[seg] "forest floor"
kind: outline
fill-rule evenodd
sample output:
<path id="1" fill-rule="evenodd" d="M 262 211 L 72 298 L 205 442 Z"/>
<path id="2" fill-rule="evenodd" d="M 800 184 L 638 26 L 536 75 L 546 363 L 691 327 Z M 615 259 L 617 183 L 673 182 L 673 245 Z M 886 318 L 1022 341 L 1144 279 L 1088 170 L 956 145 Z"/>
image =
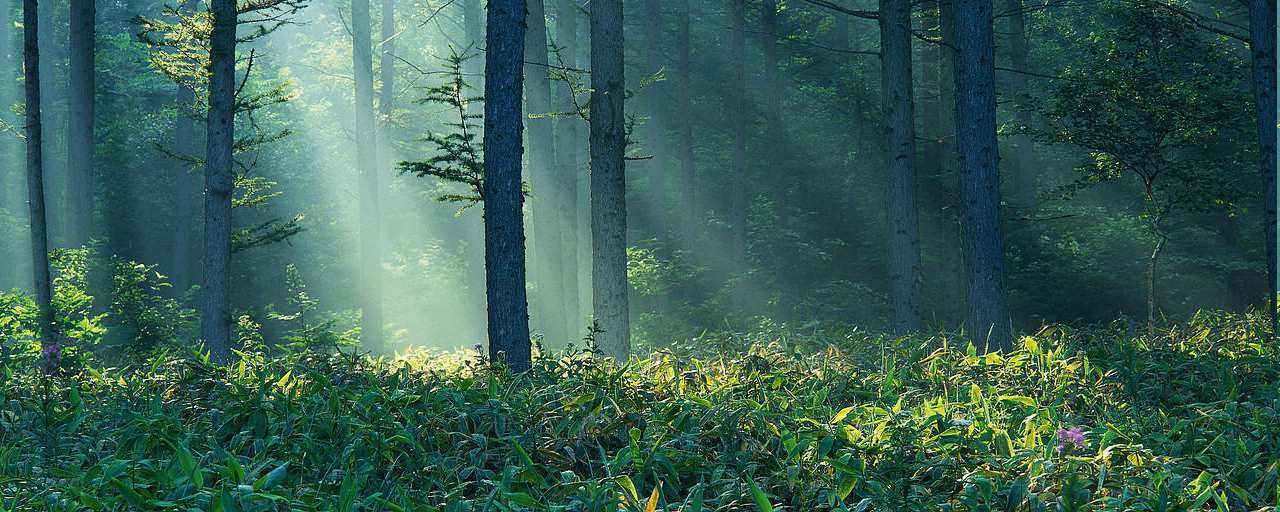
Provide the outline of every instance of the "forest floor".
<path id="1" fill-rule="evenodd" d="M 124 510 L 550 511 L 1081 510 L 1273 510 L 1280 495 L 1280 357 L 1257 315 L 1206 314 L 1153 336 L 1126 339 L 1122 329 L 1047 328 L 1007 354 L 981 355 L 942 336 L 885 339 L 837 329 L 800 336 L 777 331 L 696 339 L 618 367 L 579 353 L 540 358 L 531 372 L 515 377 L 464 355 L 418 352 L 391 361 L 311 353 L 269 358 L 250 354 L 238 364 L 220 368 L 192 358 L 162 358 L 124 369 L 90 369 L 51 378 L 14 359 L 0 373 L 0 511 L 120 511 Z"/>

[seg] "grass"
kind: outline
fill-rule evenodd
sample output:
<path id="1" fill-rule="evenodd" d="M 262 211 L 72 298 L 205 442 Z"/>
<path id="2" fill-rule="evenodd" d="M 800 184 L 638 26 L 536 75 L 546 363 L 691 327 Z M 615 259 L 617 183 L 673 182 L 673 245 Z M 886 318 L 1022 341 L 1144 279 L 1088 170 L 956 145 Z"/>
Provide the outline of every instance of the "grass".
<path id="1" fill-rule="evenodd" d="M 835 510 L 1275 510 L 1280 491 L 1280 366 L 1276 345 L 1261 336 L 1263 321 L 1254 315 L 1205 314 L 1156 336 L 1126 338 L 1120 329 L 1045 329 L 1008 354 L 981 355 L 942 336 L 886 339 L 832 329 L 799 334 L 782 329 L 695 339 L 620 366 L 572 353 L 539 359 L 530 373 L 514 377 L 463 354 L 416 352 L 388 361 L 312 354 L 268 358 L 250 353 L 234 367 L 215 367 L 198 358 L 157 357 L 144 366 L 85 370 L 57 377 L 43 377 L 29 355 L 11 358 L 0 374 L 0 507 L 7 511 L 162 510 L 245 511 L 304 510 L 361 511 L 812 511 Z M 1078 426 L 1088 432 L 1083 446 L 1061 445 L 1058 430 Z"/>

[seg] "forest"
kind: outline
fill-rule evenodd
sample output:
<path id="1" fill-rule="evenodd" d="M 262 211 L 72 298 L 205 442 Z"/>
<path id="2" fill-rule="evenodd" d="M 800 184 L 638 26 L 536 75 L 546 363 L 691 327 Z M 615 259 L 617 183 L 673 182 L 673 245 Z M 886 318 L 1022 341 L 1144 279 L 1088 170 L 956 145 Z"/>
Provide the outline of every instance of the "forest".
<path id="1" fill-rule="evenodd" d="M 879 511 L 1278 511 L 1280 506 L 1280 339 L 1277 335 L 1277 7 L 1271 0 L 0 0 L 0 487 L 0 511 L 670 512 Z"/>

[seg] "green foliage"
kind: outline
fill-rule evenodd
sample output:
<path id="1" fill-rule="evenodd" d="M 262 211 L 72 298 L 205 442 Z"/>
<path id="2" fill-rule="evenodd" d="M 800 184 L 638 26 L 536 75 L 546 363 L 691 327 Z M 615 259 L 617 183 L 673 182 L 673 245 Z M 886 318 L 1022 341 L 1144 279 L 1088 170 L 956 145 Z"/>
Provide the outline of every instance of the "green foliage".
<path id="1" fill-rule="evenodd" d="M 437 201 L 462 203 L 462 210 L 483 201 L 484 160 L 482 140 L 476 140 L 482 131 L 476 120 L 482 119 L 484 115 L 475 111 L 483 109 L 483 95 L 472 95 L 470 86 L 464 79 L 463 67 L 468 59 L 475 58 L 474 54 L 460 54 L 453 48 L 446 61 L 444 73 L 449 77 L 445 83 L 427 87 L 425 96 L 418 100 L 419 104 L 444 106 L 451 110 L 457 119 L 444 124 L 449 129 L 444 132 L 429 131 L 422 141 L 429 145 L 434 154 L 425 160 L 400 162 L 398 166 L 400 174 L 411 174 L 421 177 L 433 176 L 446 184 L 462 184 L 466 189 L 462 192 L 441 192 L 436 196 Z"/>
<path id="2" fill-rule="evenodd" d="M 226 368 L 162 357 L 138 371 L 93 370 L 76 379 L 44 379 L 27 369 L 4 381 L 0 460 L 4 508 L 19 511 L 171 510 L 651 511 L 722 510 L 1268 510 L 1276 504 L 1280 449 L 1280 366 L 1275 347 L 1259 336 L 1265 322 L 1259 317 L 1204 312 L 1189 323 L 1147 338 L 1125 339 L 1116 329 L 1045 329 L 1008 354 L 979 355 L 940 336 L 884 340 L 848 332 L 776 330 L 695 342 L 618 367 L 575 353 L 540 359 L 526 376 L 493 373 L 470 356 L 418 352 L 390 362 L 316 355 L 292 361 L 251 357 Z M 1065 442 L 1062 431 L 1079 426 L 1086 435 L 1079 445 Z M 733 349 L 707 358 L 679 355 Z"/>
<path id="3" fill-rule="evenodd" d="M 110 328 L 106 345 L 120 347 L 133 361 L 142 360 L 154 350 L 180 348 L 180 339 L 193 339 L 197 322 L 194 310 L 183 307 L 180 302 L 171 297 L 171 286 L 166 277 L 157 272 L 157 266 L 134 262 L 115 257 L 109 262 L 112 280 L 109 313 L 104 321 Z"/>

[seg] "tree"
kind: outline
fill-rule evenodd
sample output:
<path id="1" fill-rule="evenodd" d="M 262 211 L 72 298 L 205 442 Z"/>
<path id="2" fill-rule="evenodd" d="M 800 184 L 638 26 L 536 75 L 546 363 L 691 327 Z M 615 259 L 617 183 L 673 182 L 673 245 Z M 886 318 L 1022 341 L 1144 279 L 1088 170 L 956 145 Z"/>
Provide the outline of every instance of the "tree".
<path id="1" fill-rule="evenodd" d="M 691 81 L 692 67 L 690 58 L 691 46 L 690 30 L 691 14 L 688 0 L 681 0 L 676 3 L 678 9 L 676 15 L 677 28 L 675 40 L 676 53 L 675 72 L 675 111 L 679 114 L 674 120 L 676 133 L 677 151 L 680 173 L 680 191 L 676 196 L 680 198 L 682 206 L 679 210 L 682 215 L 684 231 L 681 235 L 686 244 L 691 244 L 694 234 L 692 228 L 701 217 L 701 213 L 697 208 L 695 165 L 693 145 L 693 127 L 691 97 Z"/>
<path id="2" fill-rule="evenodd" d="M 1154 243 L 1147 258 L 1146 293 L 1148 329 L 1153 331 L 1158 309 L 1158 264 L 1171 234 L 1169 223 L 1171 215 L 1180 211 L 1201 212 L 1224 207 L 1231 209 L 1241 195 L 1243 186 L 1233 170 L 1242 157 L 1222 143 L 1247 131 L 1238 121 L 1246 117 L 1242 65 L 1225 46 L 1202 40 L 1188 20 L 1158 9 L 1136 9 L 1124 3 L 1105 5 L 1104 13 L 1113 24 L 1097 34 L 1102 43 L 1091 45 L 1084 63 L 1065 72 L 1052 91 L 1046 115 L 1051 122 L 1052 140 L 1087 149 L 1090 157 L 1078 168 L 1084 175 L 1076 187 L 1133 178 L 1141 199 L 1140 215 L 1149 229 Z"/>
<path id="3" fill-rule="evenodd" d="M 879 19 L 880 31 L 881 91 L 888 179 L 887 208 L 889 220 L 889 271 L 894 331 L 899 334 L 920 330 L 920 244 L 916 202 L 914 105 L 912 95 L 911 8 L 908 0 L 880 0 Z"/>
<path id="4" fill-rule="evenodd" d="M 95 51 L 95 0 L 70 0 L 69 24 L 70 46 L 69 87 L 69 127 L 67 139 L 67 178 L 66 195 L 64 203 L 67 207 L 66 228 L 67 238 L 72 246 L 86 245 L 90 237 L 94 204 L 93 176 L 94 172 Z"/>
<path id="5" fill-rule="evenodd" d="M 1006 350 L 1012 347 L 1005 275 L 1005 261 L 1000 216 L 1000 200 L 995 113 L 992 0 L 954 0 L 956 145 L 959 151 L 962 243 L 965 261 L 967 306 L 966 327 L 975 341 L 988 350 Z"/>
<path id="6" fill-rule="evenodd" d="M 1029 46 L 1027 36 L 1023 0 L 1005 0 L 1003 15 L 1006 19 L 1009 63 L 1013 71 L 1007 74 L 1008 91 L 1014 100 L 1014 121 L 1020 132 L 1025 132 L 1031 123 L 1030 115 L 1031 107 L 1027 99 L 1026 72 L 1029 71 Z M 1037 193 L 1038 170 L 1032 154 L 1032 139 L 1028 136 L 1020 133 L 1013 135 L 1010 146 L 1010 166 L 1013 184 L 1013 195 L 1019 208 L 1024 209 L 1027 215 L 1034 214 L 1037 209 Z"/>
<path id="7" fill-rule="evenodd" d="M 1268 297 L 1266 302 L 1272 322 L 1273 336 L 1280 337 L 1280 325 L 1277 321 L 1277 264 L 1277 198 L 1276 164 L 1277 160 L 1276 39 L 1276 0 L 1250 0 L 1249 5 L 1250 48 L 1252 65 L 1253 87 L 1258 120 L 1258 134 L 1261 172 L 1264 186 L 1264 216 L 1267 269 Z"/>
<path id="8" fill-rule="evenodd" d="M 376 163 L 372 60 L 370 0 L 352 0 L 351 5 L 355 102 L 356 165 L 359 175 L 360 260 L 361 344 L 365 350 L 377 353 L 384 349 L 382 336 L 381 247 L 379 204 L 379 183 Z"/>
<path id="9" fill-rule="evenodd" d="M 235 0 L 211 0 L 212 27 L 208 70 L 208 107 L 206 123 L 204 260 L 205 264 L 203 288 L 202 331 L 206 349 L 214 361 L 225 362 L 231 359 L 230 327 L 231 323 L 229 266 L 232 247 L 231 209 L 234 184 L 233 159 L 235 103 L 235 78 L 237 8 Z"/>
<path id="10" fill-rule="evenodd" d="M 787 182 L 783 167 L 785 160 L 786 133 L 783 126 L 781 99 L 784 95 L 778 52 L 778 39 L 783 37 L 779 32 L 778 12 L 779 6 L 777 0 L 763 0 L 761 6 L 761 21 L 763 58 L 765 111 L 764 113 L 765 139 L 772 148 L 766 155 L 765 164 L 769 187 L 769 197 L 773 204 L 774 211 L 780 220 L 785 218 L 785 208 Z"/>
<path id="11" fill-rule="evenodd" d="M 545 336 L 558 342 L 567 341 L 571 321 L 563 306 L 562 252 L 561 227 L 557 210 L 562 207 L 561 192 L 555 181 L 557 167 L 553 129 L 546 18 L 543 0 L 527 0 L 525 43 L 525 72 L 527 78 L 524 84 L 530 114 L 526 119 L 530 143 L 529 174 L 533 189 L 531 209 L 534 229 L 535 278 L 538 294 L 537 309 Z"/>
<path id="12" fill-rule="evenodd" d="M 731 82 L 733 89 L 730 96 L 734 102 L 729 108 L 735 115 L 732 132 L 733 144 L 732 163 L 730 180 L 730 220 L 732 232 L 732 247 L 734 260 L 744 267 L 747 262 L 747 208 L 748 198 L 746 189 L 748 118 L 748 100 L 745 68 L 746 0 L 730 0 L 730 61 L 734 74 Z"/>
<path id="13" fill-rule="evenodd" d="M 381 36 L 380 73 L 381 87 L 379 97 L 379 115 L 381 119 L 380 130 L 383 134 L 384 151 L 379 152 L 387 162 L 393 161 L 390 129 L 395 107 L 395 75 L 396 71 L 395 60 L 395 40 L 397 36 L 395 21 L 395 0 L 381 0 Z"/>
<path id="14" fill-rule="evenodd" d="M 590 187 L 593 269 L 593 307 L 595 319 L 602 331 L 595 338 L 603 354 L 621 361 L 630 356 L 630 332 L 626 248 L 627 213 L 625 192 L 624 155 L 626 143 L 624 109 L 623 32 L 623 15 L 621 0 L 593 0 L 590 5 L 591 62 L 590 135 L 591 174 Z"/>
<path id="15" fill-rule="evenodd" d="M 51 306 L 52 290 L 50 276 L 48 242 L 44 187 L 42 144 L 43 140 L 40 77 L 39 30 L 38 0 L 23 0 L 23 39 L 25 102 L 26 100 L 25 120 L 27 183 L 35 296 L 38 310 L 41 345 L 49 348 L 57 343 L 53 329 L 53 312 Z"/>
<path id="16" fill-rule="evenodd" d="M 578 259 L 579 231 L 578 212 L 580 208 L 578 176 L 584 174 L 578 162 L 579 146 L 578 117 L 564 114 L 571 113 L 576 109 L 576 94 L 572 82 L 567 80 L 559 80 L 555 96 L 555 108 L 560 115 L 555 118 L 555 136 L 557 161 L 558 165 L 556 185 L 560 192 L 559 212 L 562 237 L 562 286 L 564 293 L 564 308 L 570 322 L 567 334 L 578 337 L 578 324 L 581 312 L 578 275 L 580 267 Z M 563 68 L 574 68 L 577 62 L 578 40 L 577 33 L 579 10 L 576 0 L 557 0 L 556 13 L 556 53 L 558 65 Z"/>
<path id="17" fill-rule="evenodd" d="M 489 355 L 493 361 L 505 361 L 512 371 L 523 372 L 530 368 L 530 348 L 525 262 L 525 241 L 522 208 L 521 172 L 523 147 L 522 140 L 522 88 L 526 6 L 524 0 L 489 0 L 485 60 L 484 165 L 483 198 L 484 204 L 486 289 L 488 316 Z"/>

